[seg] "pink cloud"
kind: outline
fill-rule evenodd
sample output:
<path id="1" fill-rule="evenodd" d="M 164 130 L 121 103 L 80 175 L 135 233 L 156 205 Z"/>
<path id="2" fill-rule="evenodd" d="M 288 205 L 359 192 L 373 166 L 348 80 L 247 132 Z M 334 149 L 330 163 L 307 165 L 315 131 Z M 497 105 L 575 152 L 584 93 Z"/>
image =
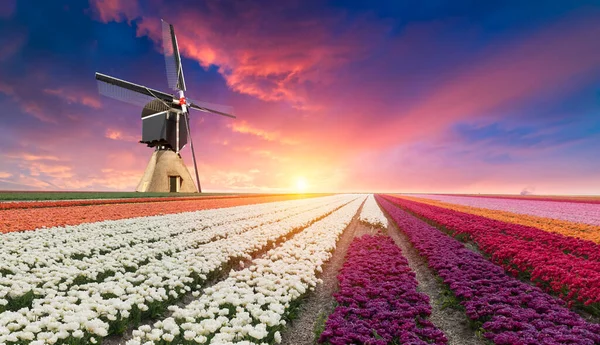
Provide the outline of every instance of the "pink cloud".
<path id="1" fill-rule="evenodd" d="M 217 1 L 206 2 L 210 10 L 204 11 L 174 6 L 167 9 L 165 20 L 176 19 L 176 27 L 179 46 L 183 56 L 197 61 L 205 68 L 215 64 L 231 89 L 267 101 L 287 101 L 302 110 L 315 105 L 308 103 L 308 83 L 327 84 L 336 78 L 334 73 L 353 59 L 366 54 L 379 38 L 373 34 L 381 28 L 366 25 L 362 20 L 340 34 L 334 35 L 328 29 L 344 17 L 327 16 L 317 19 L 295 20 L 282 22 L 279 15 L 290 3 L 283 4 L 273 3 L 268 6 L 246 2 L 233 2 L 235 15 L 224 5 Z M 124 18 L 132 20 L 140 15 L 133 8 L 135 1 L 121 2 L 91 1 L 92 5 L 106 19 L 120 21 Z M 160 18 L 145 16 L 137 24 L 138 36 L 147 35 L 160 46 L 162 41 Z M 266 40 L 265 32 L 271 32 Z"/>
<path id="2" fill-rule="evenodd" d="M 58 123 L 57 119 L 41 106 L 38 102 L 33 100 L 29 101 L 23 101 L 17 100 L 20 104 L 21 108 L 24 112 L 29 114 L 41 121 L 48 123 L 56 124 Z"/>
<path id="3" fill-rule="evenodd" d="M 501 47 L 494 47 L 487 50 L 480 56 L 476 57 L 480 62 L 470 64 L 452 78 L 448 78 L 419 102 L 405 111 L 399 110 L 396 119 L 377 129 L 382 141 L 377 145 L 385 145 L 397 140 L 408 141 L 435 135 L 452 123 L 459 121 L 484 117 L 495 109 L 518 104 L 522 101 L 540 94 L 562 92 L 592 79 L 594 75 L 593 71 L 600 71 L 600 46 L 590 44 L 600 35 L 600 23 L 597 17 L 572 18 L 515 42 L 508 43 Z"/>
<path id="4" fill-rule="evenodd" d="M 298 141 L 289 138 L 285 138 L 277 131 L 269 131 L 257 128 L 251 125 L 246 121 L 235 121 L 227 125 L 234 132 L 246 134 L 250 134 L 261 138 L 268 141 L 277 141 L 283 144 L 290 145 L 294 145 L 298 144 Z"/>
<path id="5" fill-rule="evenodd" d="M 102 107 L 101 103 L 96 95 L 88 95 L 81 91 L 75 91 L 73 90 L 67 91 L 63 89 L 44 89 L 43 92 L 50 95 L 56 96 L 63 99 L 69 103 L 77 103 L 93 108 L 98 109 Z"/>
<path id="6" fill-rule="evenodd" d="M 111 128 L 107 128 L 105 132 L 105 137 L 110 139 L 113 140 L 120 140 L 130 142 L 136 142 L 136 143 L 140 141 L 140 139 L 139 135 L 132 135 L 125 133 L 121 130 Z"/>
<path id="7" fill-rule="evenodd" d="M 95 13 L 100 21 L 107 23 L 111 21 L 115 21 L 119 22 L 125 20 L 129 22 L 129 23 L 139 15 L 140 9 L 137 0 L 90 0 L 90 3 L 93 9 L 95 9 Z"/>

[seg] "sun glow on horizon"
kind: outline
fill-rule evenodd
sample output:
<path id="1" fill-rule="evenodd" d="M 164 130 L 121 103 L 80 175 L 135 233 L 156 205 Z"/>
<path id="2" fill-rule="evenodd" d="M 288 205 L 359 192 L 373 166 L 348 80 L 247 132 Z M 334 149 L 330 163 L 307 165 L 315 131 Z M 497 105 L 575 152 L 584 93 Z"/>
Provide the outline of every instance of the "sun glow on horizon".
<path id="1" fill-rule="evenodd" d="M 308 188 L 308 184 L 305 178 L 303 177 L 298 177 L 296 181 L 296 190 L 298 193 L 302 193 L 306 192 L 307 188 Z"/>

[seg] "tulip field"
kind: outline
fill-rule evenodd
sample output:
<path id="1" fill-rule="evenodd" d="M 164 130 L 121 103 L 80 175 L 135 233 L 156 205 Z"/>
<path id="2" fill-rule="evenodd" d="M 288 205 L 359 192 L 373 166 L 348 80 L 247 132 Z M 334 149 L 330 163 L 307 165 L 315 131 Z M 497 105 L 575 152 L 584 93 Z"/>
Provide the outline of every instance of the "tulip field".
<path id="1" fill-rule="evenodd" d="M 600 202 L 595 198 L 389 194 L 344 194 L 336 195 L 270 195 L 124 199 L 0 202 L 0 345 L 87 344 L 165 345 L 170 344 L 326 344 L 333 345 L 356 344 L 491 344 L 506 345 L 565 344 L 600 345 Z M 302 318 L 303 306 L 319 296 L 319 318 Z M 292 330 L 311 333 L 309 342 L 285 335 Z M 323 284 L 335 285 L 334 293 L 318 295 Z"/>

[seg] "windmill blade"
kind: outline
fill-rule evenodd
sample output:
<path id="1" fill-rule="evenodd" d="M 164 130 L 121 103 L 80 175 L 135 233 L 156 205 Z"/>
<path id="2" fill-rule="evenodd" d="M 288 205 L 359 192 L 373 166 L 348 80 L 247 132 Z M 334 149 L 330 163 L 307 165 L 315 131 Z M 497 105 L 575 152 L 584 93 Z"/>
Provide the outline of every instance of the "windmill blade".
<path id="1" fill-rule="evenodd" d="M 170 88 L 174 90 L 179 90 L 186 91 L 185 81 L 184 79 L 181 61 L 179 52 L 178 45 L 173 26 L 161 19 L 162 25 L 162 34 L 163 48 L 165 60 L 168 83 Z"/>
<path id="2" fill-rule="evenodd" d="M 197 165 L 192 136 L 191 136 L 190 132 L 190 128 L 189 113 L 187 112 L 183 114 L 186 121 L 186 125 L 188 134 L 188 138 L 190 142 L 191 153 L 192 153 L 194 167 L 197 184 L 197 188 L 199 193 L 202 193 Z"/>
<path id="3" fill-rule="evenodd" d="M 206 102 L 192 100 L 188 99 L 188 103 L 190 108 L 202 111 L 216 114 L 233 118 L 237 118 L 233 114 L 233 107 L 229 106 L 214 104 Z"/>
<path id="4" fill-rule="evenodd" d="M 164 110 L 164 102 L 170 107 L 173 102 L 173 96 L 168 94 L 139 85 L 106 75 L 100 73 L 96 73 L 96 77 L 98 86 L 98 90 L 100 94 L 135 105 L 146 106 L 150 103 L 157 106 L 153 108 L 150 104 L 151 110 L 160 111 Z M 162 102 L 151 102 L 157 99 Z"/>

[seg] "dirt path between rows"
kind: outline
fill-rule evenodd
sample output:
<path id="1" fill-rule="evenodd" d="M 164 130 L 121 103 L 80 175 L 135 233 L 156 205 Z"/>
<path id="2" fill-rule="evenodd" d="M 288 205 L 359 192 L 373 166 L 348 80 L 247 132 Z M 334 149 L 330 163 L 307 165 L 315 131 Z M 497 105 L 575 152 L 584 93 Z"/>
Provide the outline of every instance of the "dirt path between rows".
<path id="1" fill-rule="evenodd" d="M 375 234 L 377 230 L 366 226 L 359 221 L 358 218 L 362 209 L 362 204 L 355 216 L 338 241 L 336 248 L 332 257 L 323 267 L 323 271 L 320 277 L 324 282 L 318 285 L 312 293 L 310 293 L 300 306 L 299 317 L 288 324 L 282 335 L 282 345 L 311 345 L 316 344 L 315 333 L 315 328 L 318 322 L 325 320 L 334 310 L 334 304 L 335 300 L 333 295 L 338 289 L 338 283 L 337 276 L 339 271 L 343 265 L 348 248 L 354 237 L 369 233 Z"/>
<path id="2" fill-rule="evenodd" d="M 448 308 L 443 308 L 441 303 L 443 287 L 443 283 L 436 279 L 437 275 L 428 267 L 426 261 L 411 244 L 407 237 L 396 225 L 392 219 L 388 218 L 389 222 L 387 230 L 388 234 L 402 250 L 404 256 L 408 261 L 410 268 L 415 272 L 418 283 L 418 291 L 429 295 L 432 312 L 430 319 L 437 327 L 445 333 L 449 341 L 448 345 L 484 345 L 488 344 L 485 340 L 477 336 L 474 331 L 470 328 L 467 316 L 464 311 Z"/>

